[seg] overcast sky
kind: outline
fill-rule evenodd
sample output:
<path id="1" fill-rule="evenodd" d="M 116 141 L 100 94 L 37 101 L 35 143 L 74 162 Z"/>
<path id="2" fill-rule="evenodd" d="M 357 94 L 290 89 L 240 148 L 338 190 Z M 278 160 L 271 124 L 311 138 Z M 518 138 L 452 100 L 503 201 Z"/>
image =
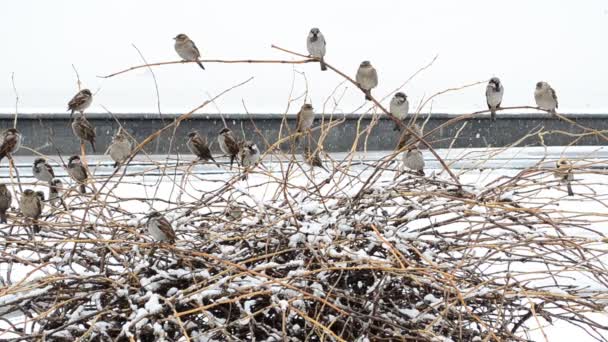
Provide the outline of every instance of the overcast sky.
<path id="1" fill-rule="evenodd" d="M 412 80 L 404 89 L 413 104 L 441 90 L 499 76 L 505 87 L 503 106 L 532 105 L 535 82 L 543 80 L 548 82 L 557 90 L 561 112 L 608 112 L 608 1 L 486 1 L 299 1 L 74 1 L 0 1 L 0 29 L 3 47 L 0 68 L 0 110 L 13 113 L 15 100 L 11 83 L 13 71 L 20 98 L 20 112 L 64 112 L 68 101 L 77 89 L 72 64 L 76 65 L 85 86 L 98 92 L 89 112 L 103 112 L 102 105 L 114 112 L 157 112 L 155 93 L 150 73 L 143 69 L 105 80 L 96 77 L 142 63 L 132 44 L 136 44 L 149 62 L 178 60 L 171 37 L 186 32 L 195 42 L 206 59 L 294 59 L 289 55 L 270 48 L 273 44 L 304 53 L 306 36 L 311 27 L 319 27 L 327 39 L 327 61 L 353 77 L 361 60 L 370 60 L 379 72 L 379 87 L 373 91 L 378 96 L 388 95 L 418 69 L 438 55 L 435 64 Z M 204 72 L 194 64 L 161 66 L 154 69 L 159 83 L 162 111 L 183 113 L 195 107 L 206 98 L 250 77 L 253 81 L 221 98 L 217 103 L 222 112 L 243 112 L 242 100 L 253 113 L 280 113 L 285 111 L 294 73 L 291 65 L 207 64 Z M 485 107 L 485 84 L 437 98 L 433 103 L 433 112 L 460 113 Z M 307 74 L 311 99 L 318 113 L 342 78 L 330 71 L 320 72 L 318 64 L 304 64 L 294 68 Z M 350 113 L 363 104 L 363 95 L 348 84 L 338 89 L 336 99 L 341 98 L 337 111 Z M 303 77 L 296 75 L 294 93 L 301 94 L 305 88 Z M 289 112 L 295 112 L 302 103 L 298 100 Z M 209 107 L 204 112 L 215 112 L 217 108 Z"/>

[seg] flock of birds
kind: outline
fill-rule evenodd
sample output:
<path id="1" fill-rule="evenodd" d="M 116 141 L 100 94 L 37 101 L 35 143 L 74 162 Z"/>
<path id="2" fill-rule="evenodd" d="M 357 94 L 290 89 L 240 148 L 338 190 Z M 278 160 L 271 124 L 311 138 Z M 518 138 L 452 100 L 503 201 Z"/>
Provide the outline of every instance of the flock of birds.
<path id="1" fill-rule="evenodd" d="M 221 151 L 230 158 L 230 170 L 235 161 L 246 170 L 256 165 L 260 159 L 260 151 L 253 141 L 239 141 L 229 128 L 224 128 L 219 133 L 217 138 Z M 89 89 L 82 89 L 68 103 L 71 119 L 76 111 L 80 114 L 71 123 L 74 135 L 83 143 L 88 141 L 96 152 L 95 140 L 96 136 L 95 129 L 86 118 L 84 112 L 93 103 L 93 95 Z M 67 210 L 62 200 L 63 182 L 55 174 L 52 167 L 45 158 L 36 158 L 33 165 L 33 174 L 36 179 L 49 185 L 49 196 L 48 203 L 55 207 L 62 205 Z M 25 189 L 21 195 L 20 210 L 24 217 L 32 221 L 34 232 L 40 231 L 38 220 L 41 216 L 45 201 L 44 192 Z M 398 147 L 408 146 L 403 155 L 403 166 L 419 174 L 424 175 L 424 160 L 415 138 L 406 134 L 402 134 Z M 162 214 L 153 210 L 148 214 L 146 226 L 152 237 L 158 241 L 172 242 L 176 240 L 176 235 L 170 223 Z M 126 133 L 120 128 L 113 138 L 108 150 L 116 169 L 130 158 L 133 151 L 133 145 Z M 358 68 L 355 79 L 360 89 L 364 92 L 366 100 L 372 100 L 371 91 L 379 84 L 376 70 L 369 61 L 363 61 Z M 175 38 L 174 49 L 184 61 L 196 62 L 204 71 L 200 52 L 193 41 L 185 34 L 178 34 Z M 318 28 L 311 28 L 307 38 L 307 49 L 311 57 L 319 60 L 322 72 L 328 69 L 324 59 L 326 52 L 326 40 Z M 555 116 L 558 105 L 556 93 L 547 82 L 537 82 L 534 96 L 539 108 L 550 111 Z M 188 133 L 187 147 L 199 160 L 212 161 L 219 167 L 211 153 L 206 136 L 201 136 L 197 131 Z M 492 77 L 487 85 L 485 94 L 492 121 L 496 118 L 496 110 L 500 109 L 504 91 L 503 86 L 498 78 Z M 5 156 L 10 158 L 21 146 L 21 135 L 16 128 L 9 128 L 0 135 L 0 162 Z M 68 173 L 79 185 L 79 191 L 85 194 L 88 172 L 79 155 L 74 155 L 69 158 L 66 168 Z M 309 133 L 315 119 L 314 109 L 311 104 L 304 103 L 297 116 L 295 143 L 301 135 Z M 392 115 L 403 121 L 410 110 L 406 93 L 396 92 L 390 102 L 390 111 Z M 0 185 L 0 223 L 7 223 L 7 211 L 12 205 L 12 196 L 5 183 Z M 317 150 L 313 152 L 309 142 L 303 150 L 304 160 L 310 165 L 324 168 Z M 567 181 L 569 194 L 571 194 L 570 182 L 572 178 L 568 161 L 560 160 L 557 165 L 560 179 Z M 410 127 L 417 135 L 422 136 L 421 128 L 414 124 Z M 399 130 L 399 124 L 394 129 Z"/>

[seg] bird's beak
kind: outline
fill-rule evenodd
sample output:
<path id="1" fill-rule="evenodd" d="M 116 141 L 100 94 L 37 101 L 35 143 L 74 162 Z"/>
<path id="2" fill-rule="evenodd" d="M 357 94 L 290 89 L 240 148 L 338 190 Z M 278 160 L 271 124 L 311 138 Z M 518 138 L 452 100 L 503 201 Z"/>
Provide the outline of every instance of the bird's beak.
<path id="1" fill-rule="evenodd" d="M 176 40 L 177 40 L 177 37 L 174 37 L 171 39 Z"/>

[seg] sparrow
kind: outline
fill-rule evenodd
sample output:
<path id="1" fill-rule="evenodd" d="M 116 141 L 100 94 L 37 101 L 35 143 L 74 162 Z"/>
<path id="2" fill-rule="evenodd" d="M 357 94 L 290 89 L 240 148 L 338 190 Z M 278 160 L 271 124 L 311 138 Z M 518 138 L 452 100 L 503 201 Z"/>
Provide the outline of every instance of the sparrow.
<path id="1" fill-rule="evenodd" d="M 414 147 L 414 148 L 407 151 L 403 153 L 402 159 L 403 165 L 406 168 L 416 172 L 419 175 L 424 176 L 424 168 L 425 164 L 422 152 L 418 148 Z"/>
<path id="2" fill-rule="evenodd" d="M 147 219 L 146 226 L 150 234 L 155 240 L 163 242 L 166 241 L 170 243 L 174 243 L 177 238 L 172 226 L 169 222 L 163 215 L 158 212 L 153 210 L 148 214 Z"/>
<path id="3" fill-rule="evenodd" d="M 323 166 L 323 163 L 320 157 L 318 150 L 316 150 L 313 152 L 309 146 L 306 146 L 306 147 L 303 154 L 304 161 L 309 165 L 315 167 L 319 167 L 328 172 L 329 172 L 329 170 Z"/>
<path id="4" fill-rule="evenodd" d="M 504 93 L 504 89 L 498 77 L 494 77 L 489 80 L 486 89 L 486 98 L 488 107 L 491 113 L 491 120 L 494 121 L 496 120 L 496 110 L 500 107 Z"/>
<path id="5" fill-rule="evenodd" d="M 404 122 L 405 118 L 409 111 L 409 103 L 406 95 L 402 92 L 397 92 L 391 100 L 390 105 L 390 113 L 398 119 Z M 400 131 L 401 129 L 399 125 L 395 123 L 394 131 Z"/>
<path id="6" fill-rule="evenodd" d="M 248 168 L 253 167 L 259 162 L 260 158 L 260 153 L 255 143 L 251 141 L 244 141 L 241 145 L 239 154 L 241 162 L 241 164 L 244 168 Z M 247 179 L 247 174 L 245 173 L 242 178 L 243 180 Z"/>
<path id="7" fill-rule="evenodd" d="M 68 173 L 74 180 L 80 184 L 80 193 L 86 193 L 86 189 L 85 184 L 88 177 L 87 172 L 85 168 L 82 164 L 79 156 L 74 155 L 69 158 L 67 168 Z"/>
<path id="8" fill-rule="evenodd" d="M 233 162 L 236 158 L 238 166 L 239 162 L 237 157 L 239 153 L 239 143 L 229 128 L 225 127 L 220 131 L 217 139 L 221 150 L 226 155 L 230 156 L 230 169 L 232 169 Z"/>
<path id="9" fill-rule="evenodd" d="M 37 220 L 40 216 L 42 212 L 42 204 L 40 194 L 30 189 L 26 189 L 22 194 L 20 202 L 20 209 L 22 213 L 26 218 L 30 218 L 34 220 L 33 228 L 36 233 L 40 231 L 40 228 L 37 224 Z"/>
<path id="10" fill-rule="evenodd" d="M 7 184 L 0 184 L 0 223 L 7 223 L 7 211 L 10 207 L 12 203 L 12 196 L 6 185 Z"/>
<path id="11" fill-rule="evenodd" d="M 70 118 L 71 119 L 75 111 L 77 111 L 84 115 L 84 110 L 88 108 L 91 104 L 93 100 L 92 92 L 88 89 L 82 89 L 69 101 L 68 106 L 68 110 L 71 111 Z"/>
<path id="12" fill-rule="evenodd" d="M 132 151 L 132 143 L 126 135 L 122 130 L 121 127 L 115 136 L 114 136 L 111 144 L 109 147 L 109 153 L 111 157 L 114 162 L 114 168 L 118 168 L 130 155 Z"/>
<path id="13" fill-rule="evenodd" d="M 363 91 L 365 94 L 365 99 L 371 102 L 371 89 L 375 88 L 378 84 L 378 78 L 376 70 L 372 66 L 369 61 L 363 61 L 360 65 L 356 75 L 356 81 L 358 85 Z"/>
<path id="14" fill-rule="evenodd" d="M 174 46 L 175 50 L 179 56 L 183 59 L 187 61 L 195 61 L 204 71 L 205 69 L 202 63 L 198 60 L 200 57 L 200 53 L 194 42 L 185 34 L 179 34 L 174 38 L 175 42 Z"/>
<path id="15" fill-rule="evenodd" d="M 200 136 L 197 132 L 193 131 L 188 134 L 189 139 L 186 144 L 191 153 L 198 157 L 199 160 L 209 161 L 210 160 L 214 162 L 219 168 L 221 166 L 216 162 L 211 153 L 209 147 L 207 143 L 207 136 Z"/>
<path id="16" fill-rule="evenodd" d="M 420 142 L 419 140 L 414 143 L 416 139 L 412 134 L 410 134 L 408 130 L 404 130 L 400 137 L 399 144 L 398 142 L 397 149 L 399 150 L 413 143 L 412 147 L 416 147 L 417 148 L 419 146 Z M 423 132 L 420 126 L 415 123 L 409 127 L 414 133 L 420 137 L 424 136 L 423 135 Z"/>
<path id="17" fill-rule="evenodd" d="M 49 201 L 52 206 L 57 207 L 61 204 L 63 205 L 66 210 L 67 210 L 67 206 L 65 205 L 61 196 L 61 192 L 63 191 L 63 182 L 58 178 L 54 178 L 50 181 L 49 188 Z"/>
<path id="18" fill-rule="evenodd" d="M 320 60 L 321 71 L 326 71 L 327 68 L 324 61 L 324 57 L 326 52 L 326 41 L 323 35 L 318 28 L 312 28 L 309 33 L 307 39 L 307 48 L 309 55 Z"/>
<path id="19" fill-rule="evenodd" d="M 2 132 L 1 138 L 2 140 L 0 144 L 0 162 L 5 156 L 14 154 L 18 150 L 21 144 L 21 135 L 17 129 L 13 128 L 10 128 Z"/>
<path id="20" fill-rule="evenodd" d="M 95 146 L 95 138 L 96 136 L 95 129 L 85 117 L 83 114 L 82 114 L 73 120 L 72 127 L 74 133 L 79 139 L 90 142 L 91 145 L 94 152 L 96 151 Z"/>
<path id="21" fill-rule="evenodd" d="M 299 135 L 307 131 L 312 127 L 315 117 L 312 105 L 310 104 L 304 103 L 301 108 L 297 115 L 296 120 L 296 131 L 298 134 L 296 137 L 296 144 L 299 140 Z"/>
<path id="22" fill-rule="evenodd" d="M 538 107 L 545 110 L 549 110 L 552 115 L 556 116 L 556 110 L 558 107 L 558 102 L 555 90 L 546 82 L 537 82 L 534 95 L 536 103 Z"/>
<path id="23" fill-rule="evenodd" d="M 572 165 L 567 159 L 561 159 L 556 162 L 556 169 L 554 175 L 555 178 L 559 180 L 560 183 L 565 183 L 567 188 L 568 196 L 574 196 L 573 189 L 572 191 L 571 181 L 574 179 L 572 169 Z"/>
<path id="24" fill-rule="evenodd" d="M 48 183 L 54 178 L 54 172 L 52 166 L 43 158 L 36 158 L 32 168 L 33 176 L 40 181 Z"/>

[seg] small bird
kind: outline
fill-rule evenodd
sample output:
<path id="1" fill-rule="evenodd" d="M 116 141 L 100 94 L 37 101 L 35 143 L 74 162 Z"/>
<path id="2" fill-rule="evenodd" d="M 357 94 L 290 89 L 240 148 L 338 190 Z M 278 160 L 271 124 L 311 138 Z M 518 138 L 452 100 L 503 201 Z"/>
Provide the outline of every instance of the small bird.
<path id="1" fill-rule="evenodd" d="M 307 103 L 304 103 L 301 108 L 297 115 L 296 120 L 296 132 L 299 134 L 296 137 L 296 144 L 299 140 L 299 135 L 307 131 L 312 127 L 315 117 L 314 111 L 312 105 Z"/>
<path id="2" fill-rule="evenodd" d="M 397 92 L 391 100 L 390 105 L 390 111 L 392 115 L 403 122 L 405 118 L 409 111 L 409 103 L 406 95 L 402 92 Z M 394 131 L 400 131 L 401 129 L 399 125 L 395 123 Z"/>
<path id="3" fill-rule="evenodd" d="M 5 156 L 14 154 L 20 147 L 22 137 L 18 130 L 14 128 L 10 128 L 2 132 L 1 138 L 0 149 L 0 162 Z"/>
<path id="4" fill-rule="evenodd" d="M 488 107 L 491 113 L 491 120 L 494 121 L 496 120 L 496 110 L 500 107 L 504 93 L 504 89 L 498 77 L 492 77 L 488 83 L 486 89 L 486 98 Z"/>
<path id="5" fill-rule="evenodd" d="M 118 168 L 130 155 L 132 151 L 132 144 L 127 136 L 120 127 L 119 130 L 113 138 L 111 145 L 109 147 L 109 153 L 111 157 L 114 162 L 114 168 Z"/>
<path id="6" fill-rule="evenodd" d="M 359 86 L 365 94 L 365 100 L 371 101 L 371 89 L 375 88 L 378 84 L 378 78 L 376 70 L 369 61 L 363 61 L 360 65 L 356 75 L 356 81 Z"/>
<path id="7" fill-rule="evenodd" d="M 59 206 L 59 204 L 63 205 L 66 210 L 67 210 L 67 206 L 65 205 L 61 196 L 61 192 L 63 191 L 63 182 L 58 178 L 54 178 L 50 181 L 49 188 L 49 201 L 52 206 L 57 207 Z"/>
<path id="8" fill-rule="evenodd" d="M 79 156 L 74 155 L 69 158 L 67 168 L 68 173 L 76 182 L 80 184 L 80 193 L 84 194 L 86 191 L 85 183 L 86 183 L 88 177 L 87 172 L 85 168 L 82 164 Z"/>
<path id="9" fill-rule="evenodd" d="M 425 164 L 422 152 L 417 148 L 413 148 L 403 153 L 402 161 L 405 168 L 415 171 L 419 175 L 424 176 L 424 168 Z"/>
<path id="10" fill-rule="evenodd" d="M 40 181 L 48 183 L 55 177 L 54 172 L 52 166 L 48 163 L 46 159 L 42 158 L 37 158 L 34 162 L 32 170 L 34 177 Z"/>
<path id="11" fill-rule="evenodd" d="M 230 157 L 230 169 L 232 169 L 233 162 L 236 158 L 238 166 L 240 163 L 237 157 L 239 153 L 239 143 L 233 134 L 233 133 L 229 128 L 225 127 L 219 132 L 218 139 L 219 146 L 222 152 Z"/>
<path id="12" fill-rule="evenodd" d="M 33 226 L 35 234 L 39 232 L 40 228 L 37 223 L 37 219 L 39 218 L 42 212 L 42 202 L 40 196 L 40 194 L 30 189 L 26 189 L 22 194 L 20 202 L 20 209 L 23 215 L 27 218 L 31 218 L 34 222 Z"/>
<path id="13" fill-rule="evenodd" d="M 309 33 L 307 40 L 307 49 L 309 53 L 312 57 L 318 58 L 320 61 L 321 70 L 326 72 L 327 68 L 324 61 L 324 57 L 326 52 L 326 41 L 323 35 L 318 28 L 312 28 Z"/>
<path id="14" fill-rule="evenodd" d="M 191 153 L 198 157 L 199 160 L 209 161 L 210 160 L 214 162 L 219 168 L 221 166 L 216 162 L 211 153 L 209 147 L 207 143 L 207 136 L 200 136 L 197 132 L 193 131 L 188 134 L 189 138 L 187 142 L 187 146 Z"/>
<path id="15" fill-rule="evenodd" d="M 241 161 L 241 165 L 245 168 L 251 168 L 255 166 L 259 162 L 260 158 L 260 153 L 255 143 L 251 141 L 244 141 L 241 145 L 240 151 L 239 153 Z M 245 173 L 242 178 L 243 180 L 247 179 L 247 174 Z"/>
<path id="16" fill-rule="evenodd" d="M 558 107 L 558 101 L 556 93 L 554 89 L 546 82 L 541 81 L 537 83 L 534 95 L 537 106 L 542 109 L 550 111 L 552 115 L 556 116 L 556 110 Z"/>
<path id="17" fill-rule="evenodd" d="M 183 59 L 187 61 L 195 61 L 205 71 L 204 65 L 199 61 L 200 56 L 200 52 L 193 41 L 185 34 L 179 34 L 174 38 L 175 42 L 174 46 L 175 50 L 179 56 Z"/>
<path id="18" fill-rule="evenodd" d="M 12 203 L 12 196 L 6 185 L 7 184 L 0 184 L 0 223 L 7 223 L 7 211 L 10 207 Z"/>
<path id="19" fill-rule="evenodd" d="M 566 184 L 568 196 L 574 196 L 572 188 L 571 183 L 574 179 L 571 163 L 565 159 L 561 159 L 556 162 L 556 169 L 554 175 L 555 178 L 559 180 L 560 183 Z"/>
<path id="20" fill-rule="evenodd" d="M 303 154 L 304 161 L 309 165 L 315 167 L 319 167 L 328 172 L 329 172 L 329 170 L 323 166 L 323 163 L 320 157 L 318 150 L 316 150 L 313 152 L 309 146 L 306 146 L 306 147 Z"/>
<path id="21" fill-rule="evenodd" d="M 93 151 L 96 152 L 95 145 L 95 140 L 96 136 L 95 129 L 85 117 L 83 114 L 82 114 L 73 120 L 72 127 L 74 133 L 79 139 L 90 142 Z"/>
<path id="22" fill-rule="evenodd" d="M 162 242 L 166 241 L 170 243 L 174 243 L 177 238 L 172 226 L 169 222 L 163 215 L 158 212 L 153 210 L 148 216 L 146 226 L 151 236 L 156 240 Z"/>
<path id="23" fill-rule="evenodd" d="M 68 110 L 71 111 L 70 118 L 71 119 L 75 111 L 77 111 L 84 115 L 84 110 L 88 108 L 91 104 L 93 100 L 92 92 L 88 89 L 82 89 L 69 101 L 68 106 Z"/>
<path id="24" fill-rule="evenodd" d="M 416 139 L 408 130 L 403 130 L 405 131 L 401 134 L 400 139 L 398 143 L 397 148 L 399 150 L 413 143 L 412 147 L 416 147 L 417 148 L 419 146 L 420 142 L 419 140 L 414 143 Z M 421 128 L 418 124 L 415 123 L 409 127 L 414 133 L 420 137 L 424 136 L 423 135 L 423 132 Z"/>

